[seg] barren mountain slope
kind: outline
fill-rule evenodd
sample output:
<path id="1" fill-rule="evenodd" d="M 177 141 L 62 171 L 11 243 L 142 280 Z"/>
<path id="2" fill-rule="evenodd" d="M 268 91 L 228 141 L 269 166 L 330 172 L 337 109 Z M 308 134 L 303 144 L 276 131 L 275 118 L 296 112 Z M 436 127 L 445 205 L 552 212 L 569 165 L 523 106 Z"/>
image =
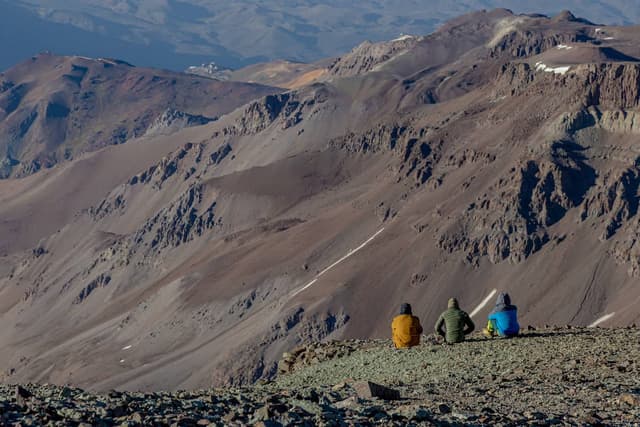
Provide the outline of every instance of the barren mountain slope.
<path id="1" fill-rule="evenodd" d="M 465 16 L 371 67 L 351 67 L 347 76 L 336 75 L 294 91 L 264 97 L 205 125 L 184 129 L 168 136 L 150 136 L 98 151 L 23 180 L 0 181 L 1 236 L 10 236 L 0 255 L 0 357 L 6 381 L 70 382 L 94 389 L 147 389 L 198 387 L 213 384 L 250 382 L 273 374 L 279 354 L 301 342 L 341 337 L 387 337 L 389 321 L 401 302 L 409 301 L 428 328 L 454 294 L 480 324 L 491 306 L 479 304 L 496 289 L 509 291 L 520 309 L 522 323 L 592 324 L 606 315 L 612 325 L 639 321 L 638 191 L 640 172 L 637 150 L 640 74 L 631 29 L 597 27 L 565 15 L 554 18 L 518 16 L 499 10 Z M 76 181 L 85 185 L 55 201 L 45 202 L 58 189 L 72 189 Z M 578 51 L 569 64 L 557 62 L 557 51 Z M 602 34 L 624 32 L 625 42 L 602 38 Z M 55 211 L 56 228 L 40 211 Z M 111 168 L 117 178 L 93 178 Z"/>
<path id="2" fill-rule="evenodd" d="M 0 75 L 0 178 L 24 176 L 62 161 L 71 159 L 81 153 L 98 149 L 107 145 L 124 143 L 130 138 L 143 135 L 148 131 L 166 133 L 187 126 L 207 123 L 249 101 L 277 90 L 272 88 L 242 83 L 223 82 L 171 72 L 134 67 L 120 61 L 79 57 L 60 57 L 42 53 Z"/>
<path id="3" fill-rule="evenodd" d="M 309 64 L 282 60 L 256 64 L 234 71 L 230 73 L 230 80 L 237 81 L 241 81 L 291 89 L 296 89 L 319 80 L 325 76 L 328 72 L 328 66 L 335 60 L 329 59 Z"/>

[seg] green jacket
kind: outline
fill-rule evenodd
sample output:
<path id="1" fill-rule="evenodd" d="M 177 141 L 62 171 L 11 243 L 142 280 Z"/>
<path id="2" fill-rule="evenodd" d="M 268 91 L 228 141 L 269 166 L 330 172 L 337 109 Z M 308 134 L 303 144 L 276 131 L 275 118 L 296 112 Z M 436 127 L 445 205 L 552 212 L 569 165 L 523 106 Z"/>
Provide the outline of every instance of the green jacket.
<path id="1" fill-rule="evenodd" d="M 457 308 L 449 308 L 441 315 L 436 323 L 435 328 L 436 333 L 444 337 L 448 343 L 458 343 L 464 341 L 465 335 L 469 334 L 475 329 L 475 325 L 467 313 Z"/>

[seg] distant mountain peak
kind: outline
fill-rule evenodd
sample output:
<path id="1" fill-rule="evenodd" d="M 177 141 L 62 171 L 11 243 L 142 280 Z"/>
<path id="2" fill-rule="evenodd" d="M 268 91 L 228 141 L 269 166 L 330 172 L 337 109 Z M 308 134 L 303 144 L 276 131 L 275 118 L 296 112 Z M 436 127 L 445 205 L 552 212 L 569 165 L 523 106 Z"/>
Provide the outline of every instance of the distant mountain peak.
<path id="1" fill-rule="evenodd" d="M 583 23 L 589 25 L 595 25 L 594 23 L 586 19 L 575 16 L 571 11 L 567 10 L 562 10 L 561 12 L 552 18 L 553 21 L 558 23 L 563 22 L 576 22 Z"/>

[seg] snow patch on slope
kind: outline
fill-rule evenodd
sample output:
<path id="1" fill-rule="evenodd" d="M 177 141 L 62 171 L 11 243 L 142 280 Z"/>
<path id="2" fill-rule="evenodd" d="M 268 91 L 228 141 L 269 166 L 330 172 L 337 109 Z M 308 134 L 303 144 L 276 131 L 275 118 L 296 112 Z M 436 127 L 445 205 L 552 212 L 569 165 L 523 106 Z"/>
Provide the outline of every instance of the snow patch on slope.
<path id="1" fill-rule="evenodd" d="M 401 36 L 397 38 L 392 40 L 392 42 L 402 41 L 412 39 L 416 36 L 408 35 L 401 35 Z"/>
<path id="2" fill-rule="evenodd" d="M 561 74 L 563 75 L 569 71 L 570 67 L 571 66 L 553 67 L 547 66 L 547 65 L 541 62 L 536 62 L 535 66 L 537 71 L 552 72 L 555 74 Z"/>
<path id="3" fill-rule="evenodd" d="M 497 292 L 497 289 L 493 289 L 485 299 L 483 299 L 481 303 L 471 312 L 470 317 L 473 317 L 481 311 L 488 303 L 494 296 Z"/>
<path id="4" fill-rule="evenodd" d="M 355 249 L 350 249 L 346 255 L 339 259 L 316 275 L 316 277 L 310 282 L 292 293 L 290 297 L 293 297 L 315 284 L 319 278 L 321 276 L 345 260 L 363 248 L 380 234 L 384 231 L 384 227 L 375 233 L 368 239 Z"/>
<path id="5" fill-rule="evenodd" d="M 595 327 L 611 318 L 615 315 L 615 312 L 612 312 L 601 317 L 595 321 L 591 324 L 588 326 L 591 328 Z"/>

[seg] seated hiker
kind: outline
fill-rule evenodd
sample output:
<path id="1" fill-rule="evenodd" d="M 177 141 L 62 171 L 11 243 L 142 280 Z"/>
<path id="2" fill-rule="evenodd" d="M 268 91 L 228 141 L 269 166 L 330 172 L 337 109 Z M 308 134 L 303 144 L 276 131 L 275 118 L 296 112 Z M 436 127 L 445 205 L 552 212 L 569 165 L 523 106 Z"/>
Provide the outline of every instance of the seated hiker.
<path id="1" fill-rule="evenodd" d="M 483 330 L 483 334 L 488 337 L 500 336 L 505 337 L 510 337 L 518 335 L 520 329 L 517 318 L 517 307 L 511 304 L 510 296 L 506 293 L 499 293 L 494 310 L 489 314 L 487 327 Z"/>
<path id="2" fill-rule="evenodd" d="M 392 339 L 396 348 L 406 348 L 419 345 L 420 341 L 420 336 L 423 330 L 418 317 L 412 315 L 411 305 L 407 303 L 402 303 L 400 310 L 400 314 L 395 317 L 392 322 Z"/>
<path id="3" fill-rule="evenodd" d="M 460 309 L 458 302 L 454 297 L 448 300 L 448 309 L 442 313 L 435 325 L 435 330 L 437 334 L 445 338 L 446 342 L 450 344 L 464 341 L 466 335 L 470 334 L 475 328 L 475 326 L 468 314 Z"/>

